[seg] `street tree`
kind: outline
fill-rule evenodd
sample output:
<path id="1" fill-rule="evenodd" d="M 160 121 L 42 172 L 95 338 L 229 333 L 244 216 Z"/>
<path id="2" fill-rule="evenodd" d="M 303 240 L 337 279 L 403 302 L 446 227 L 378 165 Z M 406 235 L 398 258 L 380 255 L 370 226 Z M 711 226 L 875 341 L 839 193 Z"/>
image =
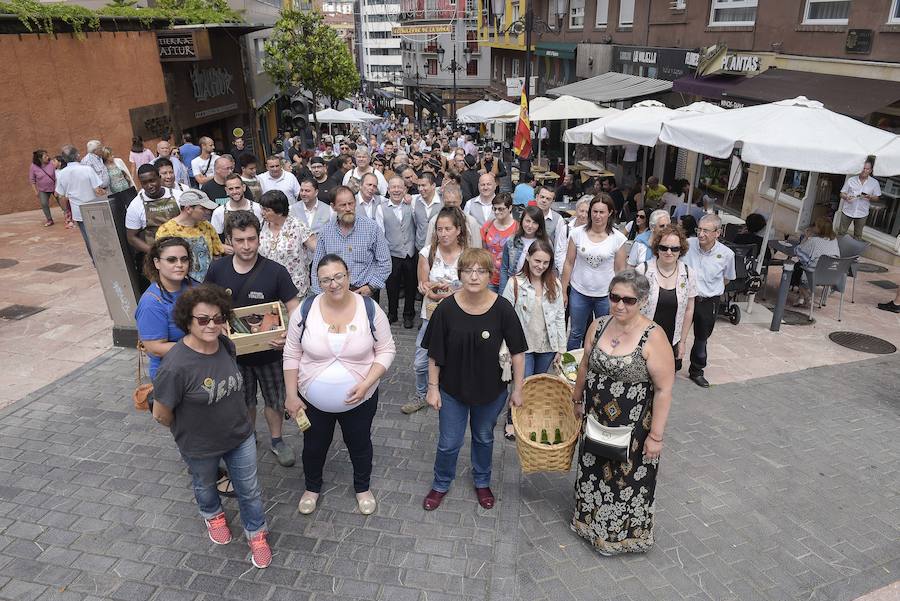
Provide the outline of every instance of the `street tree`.
<path id="1" fill-rule="evenodd" d="M 318 98 L 324 96 L 333 100 L 345 98 L 359 87 L 359 77 L 350 51 L 334 29 L 325 23 L 322 15 L 319 11 L 304 12 L 289 9 L 283 10 L 265 47 L 264 69 L 286 96 L 301 87 L 309 92 L 313 102 L 312 111 L 314 120 Z"/>

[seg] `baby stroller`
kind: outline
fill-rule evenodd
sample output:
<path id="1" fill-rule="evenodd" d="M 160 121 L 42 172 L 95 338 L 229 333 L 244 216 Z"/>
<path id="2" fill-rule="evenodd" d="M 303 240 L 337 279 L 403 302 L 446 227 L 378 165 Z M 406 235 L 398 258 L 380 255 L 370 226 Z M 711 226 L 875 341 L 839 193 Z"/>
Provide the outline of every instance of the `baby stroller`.
<path id="1" fill-rule="evenodd" d="M 752 244 L 746 245 L 729 243 L 725 240 L 724 244 L 734 252 L 735 269 L 736 279 L 728 283 L 725 290 L 719 315 L 728 318 L 733 325 L 739 324 L 741 319 L 741 311 L 737 303 L 739 296 L 747 296 L 757 293 L 761 287 L 761 278 L 755 267 L 757 252 L 757 246 Z"/>

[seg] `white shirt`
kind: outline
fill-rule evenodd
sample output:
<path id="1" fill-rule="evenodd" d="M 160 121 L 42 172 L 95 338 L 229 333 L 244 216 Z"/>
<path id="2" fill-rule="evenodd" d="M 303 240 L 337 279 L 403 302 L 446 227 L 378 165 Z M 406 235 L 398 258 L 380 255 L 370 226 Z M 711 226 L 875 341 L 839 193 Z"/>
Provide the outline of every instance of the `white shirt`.
<path id="1" fill-rule="evenodd" d="M 554 248 L 554 263 L 557 269 L 558 274 L 562 273 L 568 249 L 568 226 L 562 215 L 550 209 L 549 214 L 545 214 L 545 222 L 551 222 L 556 221 L 554 233 L 554 238 L 551 242 Z"/>
<path id="2" fill-rule="evenodd" d="M 293 174 L 282 169 L 282 176 L 275 180 L 267 171 L 257 176 L 262 194 L 272 190 L 280 190 L 286 195 L 290 204 L 297 202 L 299 191 L 299 182 Z"/>
<path id="3" fill-rule="evenodd" d="M 346 173 L 342 181 L 342 185 L 348 186 L 352 178 L 355 178 L 361 182 L 363 176 L 367 173 L 374 173 L 378 182 L 378 191 L 381 196 L 386 196 L 388 191 L 388 185 L 386 180 L 381 172 L 377 170 L 369 171 L 365 173 L 360 173 L 357 167 Z"/>
<path id="4" fill-rule="evenodd" d="M 695 274 L 698 295 L 703 298 L 718 297 L 724 292 L 725 280 L 734 280 L 736 276 L 733 251 L 723 244 L 717 241 L 708 253 L 700 248 L 698 238 L 693 237 L 688 239 L 688 251 L 683 260 Z"/>
<path id="5" fill-rule="evenodd" d="M 475 211 L 480 211 L 482 219 L 478 220 L 480 224 L 486 222 L 492 219 L 493 215 L 492 197 L 486 201 L 481 196 L 477 196 L 468 200 L 464 208 L 464 212 L 478 219 L 478 215 Z"/>
<path id="6" fill-rule="evenodd" d="M 97 200 L 95 189 L 103 185 L 100 177 L 92 167 L 72 161 L 63 169 L 56 172 L 56 186 L 55 190 L 58 195 L 68 198 L 72 212 L 73 221 L 83 221 L 81 214 L 80 205 Z"/>
<path id="7" fill-rule="evenodd" d="M 543 125 L 540 129 L 539 136 L 541 140 L 545 140 L 549 138 L 549 132 L 547 127 Z"/>
<path id="8" fill-rule="evenodd" d="M 234 205 L 233 200 L 229 199 L 226 204 L 218 207 L 213 211 L 210 221 L 217 233 L 221 235 L 224 231 L 224 223 L 227 212 L 231 212 L 239 210 L 249 210 L 246 208 L 240 208 Z M 261 223 L 263 221 L 262 208 L 257 202 L 249 201 L 250 209 Z"/>
<path id="9" fill-rule="evenodd" d="M 624 146 L 624 151 L 623 162 L 636 162 L 638 153 L 639 146 L 636 144 L 628 144 Z"/>
<path id="10" fill-rule="evenodd" d="M 158 199 L 151 199 L 145 195 L 144 190 L 140 191 L 134 199 L 129 204 L 126 210 L 125 221 L 125 225 L 127 229 L 136 230 L 142 230 L 147 227 L 146 214 L 143 203 L 146 201 L 159 200 L 167 198 L 174 198 L 176 202 L 181 193 L 180 191 L 176 197 L 172 189 L 162 187 L 163 195 Z"/>
<path id="11" fill-rule="evenodd" d="M 203 159 L 200 155 L 191 160 L 191 171 L 195 178 L 200 175 L 212 178 L 214 174 L 214 168 L 215 162 L 219 155 L 212 153 L 209 159 Z"/>
<path id="12" fill-rule="evenodd" d="M 860 194 L 867 194 L 874 197 L 881 197 L 881 191 L 879 183 L 872 176 L 867 177 L 865 182 L 861 182 L 859 176 L 854 176 L 847 179 L 841 191 L 850 197 L 843 202 L 842 212 L 849 217 L 854 218 L 866 217 L 869 213 L 870 205 L 869 199 L 861 197 Z"/>
<path id="13" fill-rule="evenodd" d="M 368 202 L 364 201 L 361 193 L 357 193 L 356 197 L 357 201 L 357 212 L 362 212 L 368 217 L 376 222 L 383 232 L 384 228 L 383 205 L 386 199 L 376 195 Z"/>
<path id="14" fill-rule="evenodd" d="M 614 275 L 614 263 L 616 254 L 621 246 L 627 241 L 626 235 L 615 229 L 604 239 L 599 242 L 594 242 L 590 239 L 586 230 L 582 228 L 573 233 L 572 239 L 576 252 L 576 257 L 571 276 L 570 284 L 576 291 L 585 296 L 596 298 L 608 296 L 610 282 Z"/>

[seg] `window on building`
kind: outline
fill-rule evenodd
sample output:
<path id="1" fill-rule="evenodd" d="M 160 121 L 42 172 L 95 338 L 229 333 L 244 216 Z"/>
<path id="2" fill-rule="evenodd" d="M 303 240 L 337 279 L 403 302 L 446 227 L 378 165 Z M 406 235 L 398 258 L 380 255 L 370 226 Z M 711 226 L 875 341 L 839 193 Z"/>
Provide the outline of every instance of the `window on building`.
<path id="1" fill-rule="evenodd" d="M 634 0 L 620 0 L 619 5 L 619 25 L 623 27 L 629 27 L 633 24 L 634 16 L 634 7 L 635 3 Z"/>
<path id="2" fill-rule="evenodd" d="M 839 1 L 829 0 L 807 0 L 804 19 L 804 23 L 817 24 L 847 24 L 851 2 L 848 0 Z"/>
<path id="3" fill-rule="evenodd" d="M 796 200 L 801 200 L 806 197 L 809 180 L 811 172 L 786 169 L 784 182 L 782 190 L 782 197 L 786 196 Z M 780 169 L 770 167 L 767 171 L 768 196 L 774 197 L 774 192 L 777 187 Z"/>
<path id="4" fill-rule="evenodd" d="M 493 66 L 493 80 L 502 82 L 500 72 L 500 63 L 503 61 L 496 55 L 492 56 Z"/>
<path id="5" fill-rule="evenodd" d="M 894 24 L 900 24 L 900 0 L 893 0 L 893 4 L 891 10 L 888 22 Z"/>
<path id="6" fill-rule="evenodd" d="M 609 0 L 597 0 L 596 7 L 595 27 L 605 27 L 608 23 L 608 18 Z"/>
<path id="7" fill-rule="evenodd" d="M 548 11 L 547 22 L 550 29 L 557 29 L 558 26 L 561 26 L 560 19 L 564 19 L 567 13 L 566 6 L 566 0 L 548 0 Z"/>
<path id="8" fill-rule="evenodd" d="M 710 21 L 710 26 L 751 26 L 755 25 L 757 6 L 757 0 L 712 0 L 711 8 Z"/>
<path id="9" fill-rule="evenodd" d="M 434 76 L 438 75 L 438 63 L 437 59 L 431 58 L 427 60 L 426 66 L 427 68 L 427 75 Z"/>
<path id="10" fill-rule="evenodd" d="M 466 67 L 466 76 L 478 76 L 478 60 L 469 60 Z"/>
<path id="11" fill-rule="evenodd" d="M 520 61 L 516 57 L 512 59 L 511 73 L 511 77 L 518 77 L 519 75 Z"/>
<path id="12" fill-rule="evenodd" d="M 260 74 L 264 72 L 264 67 L 263 63 L 266 55 L 264 46 L 267 38 L 256 38 L 254 41 L 254 47 L 256 67 L 256 73 Z"/>
<path id="13" fill-rule="evenodd" d="M 585 0 L 570 0 L 569 21 L 569 29 L 582 29 L 584 25 L 585 7 Z"/>

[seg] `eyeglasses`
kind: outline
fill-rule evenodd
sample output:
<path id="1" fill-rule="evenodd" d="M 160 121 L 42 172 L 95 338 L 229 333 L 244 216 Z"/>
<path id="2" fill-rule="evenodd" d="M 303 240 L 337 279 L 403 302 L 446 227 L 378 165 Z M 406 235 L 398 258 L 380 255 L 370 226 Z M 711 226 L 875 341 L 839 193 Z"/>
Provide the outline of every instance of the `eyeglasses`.
<path id="1" fill-rule="evenodd" d="M 488 270 L 479 268 L 469 268 L 460 270 L 460 273 L 466 276 L 470 276 L 476 273 L 480 277 L 487 275 L 489 272 Z"/>
<path id="2" fill-rule="evenodd" d="M 190 257 L 186 256 L 171 256 L 162 258 L 164 261 L 170 264 L 181 263 L 187 264 L 190 263 Z"/>
<path id="3" fill-rule="evenodd" d="M 700 227 L 700 228 L 696 231 L 705 233 L 710 235 L 718 232 L 718 228 L 709 229 Z"/>
<path id="4" fill-rule="evenodd" d="M 339 285 L 343 283 L 349 275 L 346 273 L 340 273 L 330 278 L 319 278 L 320 286 L 330 286 L 334 283 Z"/>
<path id="5" fill-rule="evenodd" d="M 609 293 L 608 297 L 611 304 L 615 305 L 621 301 L 628 306 L 633 306 L 637 304 L 638 300 L 636 297 L 625 296 L 621 296 L 617 294 L 613 293 Z"/>
<path id="6" fill-rule="evenodd" d="M 204 315 L 200 316 L 191 316 L 198 321 L 196 322 L 201 326 L 206 326 L 212 321 L 216 325 L 223 325 L 226 321 L 226 317 L 221 314 L 217 314 L 216 316 L 212 317 Z"/>
<path id="7" fill-rule="evenodd" d="M 680 253 L 682 247 L 678 246 L 669 246 L 660 244 L 656 247 L 659 253 L 663 252 Z"/>
<path id="8" fill-rule="evenodd" d="M 509 208 L 504 205 L 494 205 L 492 208 L 493 212 L 499 212 L 507 210 Z"/>

